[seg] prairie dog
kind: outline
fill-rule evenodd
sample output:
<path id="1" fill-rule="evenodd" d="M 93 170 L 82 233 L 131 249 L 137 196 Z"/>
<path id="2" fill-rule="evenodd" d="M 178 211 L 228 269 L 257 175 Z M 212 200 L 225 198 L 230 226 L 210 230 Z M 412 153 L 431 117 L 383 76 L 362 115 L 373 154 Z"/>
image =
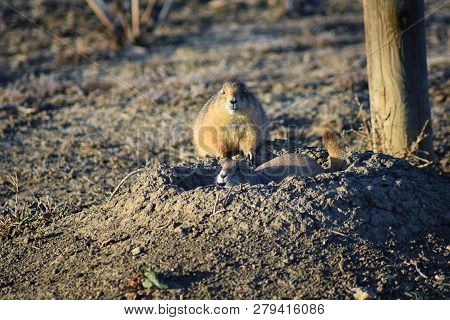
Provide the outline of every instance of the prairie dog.
<path id="1" fill-rule="evenodd" d="M 305 155 L 297 154 L 287 154 L 277 157 L 261 165 L 254 170 L 243 160 L 232 160 L 226 159 L 221 162 L 222 167 L 216 179 L 216 183 L 230 187 L 244 183 L 257 184 L 265 184 L 272 181 L 279 182 L 289 176 L 299 176 L 310 177 L 327 171 L 319 165 L 316 161 Z M 325 146 L 329 154 L 331 165 L 329 171 L 338 171 L 343 169 L 345 162 L 345 157 L 344 153 L 340 147 L 335 135 L 330 132 L 326 132 L 323 138 Z"/>
<path id="2" fill-rule="evenodd" d="M 225 83 L 219 92 L 209 99 L 200 111 L 195 121 L 193 131 L 194 145 L 200 157 L 211 156 L 222 158 L 226 158 L 237 154 L 241 151 L 252 163 L 254 161 L 255 151 L 265 137 L 265 127 L 267 120 L 265 113 L 258 99 L 251 93 L 243 82 L 237 81 Z"/>

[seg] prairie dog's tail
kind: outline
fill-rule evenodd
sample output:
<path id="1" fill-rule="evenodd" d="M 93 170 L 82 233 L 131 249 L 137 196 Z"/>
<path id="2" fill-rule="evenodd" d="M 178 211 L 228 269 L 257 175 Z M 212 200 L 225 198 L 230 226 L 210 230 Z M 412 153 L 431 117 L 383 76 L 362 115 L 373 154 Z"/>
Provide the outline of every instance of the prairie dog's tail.
<path id="1" fill-rule="evenodd" d="M 345 158 L 345 154 L 341 147 L 335 134 L 327 130 L 324 134 L 323 138 L 324 144 L 326 148 L 330 158 L 331 168 L 332 171 L 338 171 L 343 169 L 346 163 Z"/>

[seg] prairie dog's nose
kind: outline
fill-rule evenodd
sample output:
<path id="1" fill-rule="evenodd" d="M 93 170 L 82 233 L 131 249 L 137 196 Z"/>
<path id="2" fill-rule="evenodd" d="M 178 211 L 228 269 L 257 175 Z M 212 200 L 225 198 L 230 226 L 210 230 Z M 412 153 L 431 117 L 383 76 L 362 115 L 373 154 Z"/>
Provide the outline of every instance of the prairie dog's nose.
<path id="1" fill-rule="evenodd" d="M 237 103 L 237 101 L 236 97 L 232 97 L 232 99 L 230 101 L 231 104 L 233 104 Z"/>
<path id="2" fill-rule="evenodd" d="M 226 173 L 225 173 L 221 171 L 218 175 L 216 179 L 217 184 L 220 185 L 225 185 L 226 183 L 225 179 L 226 177 Z"/>

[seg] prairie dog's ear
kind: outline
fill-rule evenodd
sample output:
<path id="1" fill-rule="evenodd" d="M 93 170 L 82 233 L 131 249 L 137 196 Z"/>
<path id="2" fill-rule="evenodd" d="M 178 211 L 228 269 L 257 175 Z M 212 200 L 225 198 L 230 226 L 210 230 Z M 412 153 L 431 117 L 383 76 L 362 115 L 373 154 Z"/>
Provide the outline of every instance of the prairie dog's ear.
<path id="1" fill-rule="evenodd" d="M 231 168 L 236 165 L 236 161 L 230 159 L 224 158 L 219 161 L 219 163 L 222 168 L 223 169 L 227 169 Z"/>
<path id="2" fill-rule="evenodd" d="M 233 162 L 234 160 L 227 158 L 222 158 L 217 162 L 221 165 L 222 165 L 224 164 Z"/>
<path id="3" fill-rule="evenodd" d="M 230 87 L 231 83 L 229 82 L 225 82 L 221 89 L 221 93 L 224 94 L 225 94 L 228 88 Z"/>

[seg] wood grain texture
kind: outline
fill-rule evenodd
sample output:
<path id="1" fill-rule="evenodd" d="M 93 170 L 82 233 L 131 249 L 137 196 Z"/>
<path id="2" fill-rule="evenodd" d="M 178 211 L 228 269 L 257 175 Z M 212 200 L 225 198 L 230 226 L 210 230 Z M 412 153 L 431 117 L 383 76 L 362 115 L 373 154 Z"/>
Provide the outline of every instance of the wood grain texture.
<path id="1" fill-rule="evenodd" d="M 434 158 L 432 144 L 432 135 L 428 94 L 425 29 L 424 20 L 424 1 L 382 0 L 363 0 L 367 62 L 372 124 L 372 135 L 375 151 L 403 157 L 419 135 L 422 129 L 428 120 L 426 131 L 427 137 L 420 143 L 420 150 L 426 153 L 420 155 L 430 159 Z"/>

